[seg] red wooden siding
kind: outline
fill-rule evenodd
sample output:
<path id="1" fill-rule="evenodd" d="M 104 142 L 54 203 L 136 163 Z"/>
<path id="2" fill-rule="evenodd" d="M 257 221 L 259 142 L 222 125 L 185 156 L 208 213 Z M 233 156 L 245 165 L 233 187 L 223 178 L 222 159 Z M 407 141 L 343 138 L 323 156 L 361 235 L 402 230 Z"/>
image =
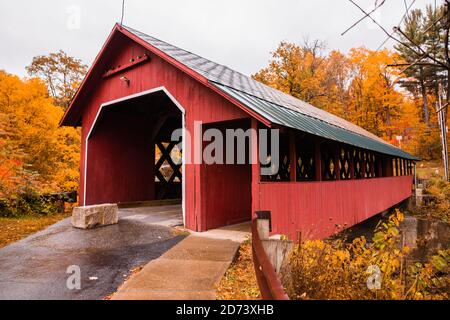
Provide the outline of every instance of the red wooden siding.
<path id="1" fill-rule="evenodd" d="M 235 164 L 231 165 L 223 164 L 201 165 L 202 213 L 202 217 L 206 222 L 204 231 L 226 225 L 234 224 L 251 220 L 251 164 Z M 249 127 L 250 122 L 247 118 L 245 121 L 240 120 L 236 121 L 228 121 L 204 125 L 203 130 L 214 128 L 220 130 L 225 137 L 225 129 L 234 129 L 241 128 L 246 131 Z M 226 147 L 223 151 L 225 164 Z M 235 156 L 237 155 L 236 146 L 235 148 Z"/>
<path id="2" fill-rule="evenodd" d="M 83 204 L 85 161 L 85 141 L 100 107 L 104 103 L 159 87 L 165 87 L 186 111 L 186 127 L 189 132 L 194 133 L 194 121 L 201 121 L 205 123 L 238 119 L 249 118 L 247 114 L 211 89 L 121 34 L 117 33 L 113 38 L 105 52 L 108 52 L 98 60 L 106 71 L 109 67 L 128 64 L 130 59 L 144 54 L 148 55 L 150 59 L 136 67 L 114 74 L 104 80 L 101 73 L 92 75 L 96 80 L 94 88 L 89 94 L 78 98 L 83 100 L 82 121 L 82 142 L 80 200 Z M 186 181 L 186 227 L 193 230 L 206 230 L 206 221 L 201 221 L 202 207 L 200 198 L 212 199 L 207 193 L 203 196 L 202 192 L 209 192 L 207 188 L 201 188 L 200 165 L 192 164 L 186 166 L 186 170 L 183 174 Z M 100 194 L 105 186 L 95 182 L 97 178 L 92 172 L 87 175 L 87 194 Z M 89 145 L 88 173 L 91 168 L 91 153 L 97 147 Z M 95 156 L 103 162 L 105 157 L 111 155 L 109 150 L 103 155 Z M 132 165 L 123 160 L 122 164 L 126 170 L 131 170 Z M 119 79 L 124 76 L 131 80 L 129 85 Z M 117 127 L 110 130 L 125 130 L 125 127 Z M 111 181 L 109 183 L 116 184 L 122 181 Z M 112 146 L 113 150 L 118 151 L 120 147 L 116 148 Z M 107 201 L 106 198 L 96 198 Z M 148 170 L 152 167 L 150 162 Z M 149 191 L 141 190 L 141 193 Z M 111 145 L 115 143 L 112 139 Z"/>
<path id="3" fill-rule="evenodd" d="M 258 129 L 258 122 L 269 125 L 268 121 L 253 113 L 211 85 L 203 76 L 196 74 L 156 50 L 149 48 L 138 39 L 128 37 L 117 30 L 110 38 L 86 81 L 86 88 L 77 92 L 75 109 L 70 113 L 68 123 L 76 125 L 82 124 L 82 140 L 80 200 L 84 205 L 111 202 L 151 200 L 155 196 L 154 175 L 154 141 L 148 138 L 155 124 L 127 113 L 103 115 L 87 145 L 86 140 L 102 104 L 154 89 L 164 87 L 184 110 L 186 129 L 194 139 L 195 121 L 201 121 L 205 127 L 220 128 L 233 127 Z M 184 167 L 186 222 L 186 227 L 192 230 L 201 231 L 249 219 L 256 210 L 272 210 L 274 233 L 288 234 L 292 239 L 300 229 L 305 237 L 322 238 L 333 234 L 336 224 L 354 225 L 396 204 L 410 196 L 411 192 L 411 176 L 402 177 L 322 182 L 312 182 L 260 183 L 260 169 L 258 164 L 238 165 L 214 165 L 188 164 Z M 384 170 L 392 173 L 397 166 L 388 159 Z M 249 151 L 257 157 L 258 151 L 256 136 Z M 320 165 L 318 165 L 315 172 L 320 181 Z M 314 158 L 320 164 L 320 155 L 317 151 Z M 83 199 L 85 182 L 88 199 Z M 186 145 L 194 145 L 198 141 L 186 141 Z M 137 63 L 133 63 L 140 57 L 148 57 Z M 294 145 L 295 141 L 292 136 L 289 144 Z M 120 77 L 126 77 L 129 81 L 122 81 Z M 320 145 L 316 143 L 316 151 L 320 150 Z M 292 152 L 291 161 L 297 158 Z M 108 77 L 103 76 L 109 71 Z M 290 179 L 295 180 L 295 174 Z"/>
<path id="4" fill-rule="evenodd" d="M 272 214 L 273 234 L 286 234 L 291 239 L 295 239 L 298 231 L 302 231 L 302 238 L 317 239 L 328 237 L 336 232 L 336 225 L 345 225 L 349 227 L 361 222 L 397 204 L 411 196 L 412 190 L 412 176 L 407 176 L 356 180 L 322 182 L 278 183 L 260 183 L 260 189 L 259 206 L 260 210 L 270 210 Z"/>
<path id="5" fill-rule="evenodd" d="M 248 165 L 225 165 L 215 164 L 213 165 L 206 165 L 202 166 L 202 200 L 203 204 L 202 208 L 203 214 L 206 220 L 206 227 L 203 231 L 223 226 L 251 220 L 251 167 Z"/>

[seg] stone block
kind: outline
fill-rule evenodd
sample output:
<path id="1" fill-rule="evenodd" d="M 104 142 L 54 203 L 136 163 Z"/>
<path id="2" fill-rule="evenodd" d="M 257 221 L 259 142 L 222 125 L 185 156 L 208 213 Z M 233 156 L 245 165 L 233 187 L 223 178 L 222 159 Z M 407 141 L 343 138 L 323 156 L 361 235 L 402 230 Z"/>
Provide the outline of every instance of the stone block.
<path id="1" fill-rule="evenodd" d="M 95 205 L 91 206 L 77 207 L 73 209 L 72 218 L 72 224 L 75 228 L 86 229 L 92 229 L 98 227 L 112 225 L 118 223 L 118 208 L 117 204 L 103 204 L 101 205 Z"/>

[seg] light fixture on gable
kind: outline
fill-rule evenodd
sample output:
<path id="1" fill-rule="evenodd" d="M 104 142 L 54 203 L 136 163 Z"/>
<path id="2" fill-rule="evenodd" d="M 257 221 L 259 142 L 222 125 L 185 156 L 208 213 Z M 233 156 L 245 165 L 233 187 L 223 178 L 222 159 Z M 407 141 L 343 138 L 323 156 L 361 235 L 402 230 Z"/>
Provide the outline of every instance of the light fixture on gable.
<path id="1" fill-rule="evenodd" d="M 128 77 L 123 76 L 119 78 L 121 79 L 120 80 L 124 82 L 128 85 L 130 84 L 130 79 L 126 78 Z"/>

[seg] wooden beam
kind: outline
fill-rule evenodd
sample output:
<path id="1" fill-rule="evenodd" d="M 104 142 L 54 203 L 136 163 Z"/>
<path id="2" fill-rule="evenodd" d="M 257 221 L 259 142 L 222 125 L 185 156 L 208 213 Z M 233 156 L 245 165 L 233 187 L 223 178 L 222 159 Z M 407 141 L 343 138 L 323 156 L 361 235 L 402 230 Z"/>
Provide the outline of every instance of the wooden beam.
<path id="1" fill-rule="evenodd" d="M 290 130 L 289 133 L 289 143 L 290 163 L 290 181 L 292 182 L 296 182 L 297 180 L 297 161 L 296 140 L 296 136 L 294 131 Z"/>
<path id="2" fill-rule="evenodd" d="M 321 139 L 318 137 L 317 136 L 314 140 L 314 153 L 315 173 L 315 180 L 318 181 L 322 181 L 322 170 L 321 151 Z"/>
<path id="3" fill-rule="evenodd" d="M 350 149 L 349 165 L 350 175 L 350 179 L 355 179 L 355 174 L 354 159 L 354 155 L 353 157 L 354 151 L 356 149 Z"/>
<path id="4" fill-rule="evenodd" d="M 370 160 L 369 158 L 370 162 L 369 161 L 370 165 L 371 178 L 374 178 L 375 176 L 375 167 L 374 154 L 370 153 Z"/>
<path id="5" fill-rule="evenodd" d="M 341 179 L 340 172 L 340 165 L 339 167 L 340 161 L 340 147 L 338 144 L 334 149 L 334 156 L 335 170 L 336 180 L 340 180 Z"/>
<path id="6" fill-rule="evenodd" d="M 361 179 L 363 179 L 367 178 L 366 175 L 366 163 L 367 159 L 368 155 L 367 157 L 367 153 L 366 151 L 362 151 L 362 167 L 361 165 L 362 170 L 361 171 L 362 175 Z"/>
<path id="7" fill-rule="evenodd" d="M 383 155 L 379 154 L 381 155 L 376 156 L 377 164 L 377 177 L 383 177 L 383 163 L 384 163 L 383 159 L 384 159 Z"/>
<path id="8" fill-rule="evenodd" d="M 395 159 L 395 176 L 399 176 L 399 162 L 398 160 L 400 159 L 396 158 Z"/>
<path id="9" fill-rule="evenodd" d="M 251 214 L 252 218 L 256 218 L 256 212 L 259 211 L 260 191 L 259 192 L 260 183 L 260 179 L 261 173 L 259 159 L 258 136 L 258 122 L 255 118 L 251 118 L 251 129 L 252 129 L 250 145 L 251 163 L 252 174 L 251 185 L 251 207 L 252 211 Z"/>
<path id="10" fill-rule="evenodd" d="M 112 76 L 118 73 L 132 68 L 145 62 L 150 60 L 149 56 L 146 54 L 144 54 L 131 59 L 129 63 L 115 67 L 112 68 L 105 72 L 103 76 L 104 79 Z"/>

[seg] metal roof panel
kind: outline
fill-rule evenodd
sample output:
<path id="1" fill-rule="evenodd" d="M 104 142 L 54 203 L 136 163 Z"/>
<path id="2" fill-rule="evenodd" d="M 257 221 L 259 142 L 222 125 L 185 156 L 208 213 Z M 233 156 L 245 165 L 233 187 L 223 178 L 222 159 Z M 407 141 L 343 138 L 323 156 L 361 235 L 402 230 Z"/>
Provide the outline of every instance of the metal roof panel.
<path id="1" fill-rule="evenodd" d="M 300 130 L 329 139 L 382 153 L 414 160 L 418 159 L 393 146 L 377 136 L 352 123 L 287 94 L 263 84 L 243 74 L 199 56 L 195 54 L 172 45 L 131 28 L 123 26 L 125 29 L 206 78 L 219 89 L 230 95 L 268 120 L 274 123 Z"/>

